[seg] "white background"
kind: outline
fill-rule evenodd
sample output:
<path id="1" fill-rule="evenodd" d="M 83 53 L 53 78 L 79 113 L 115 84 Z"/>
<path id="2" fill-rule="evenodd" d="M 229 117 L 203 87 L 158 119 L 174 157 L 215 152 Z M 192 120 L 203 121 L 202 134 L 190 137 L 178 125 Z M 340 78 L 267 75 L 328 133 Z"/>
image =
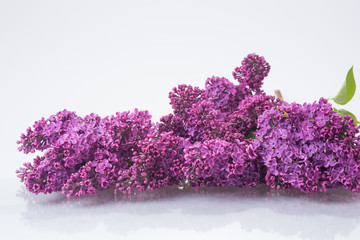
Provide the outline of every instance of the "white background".
<path id="1" fill-rule="evenodd" d="M 335 96 L 349 69 L 354 64 L 355 79 L 359 85 L 360 73 L 360 1 L 184 1 L 0 1 L 0 132 L 1 168 L 0 228 L 3 235 L 41 239 L 51 237 L 68 238 L 91 237 L 142 239 L 184 239 L 238 239 L 242 237 L 257 239 L 326 239 L 355 239 L 360 237 L 360 196 L 339 189 L 326 194 L 305 195 L 290 191 L 272 195 L 266 187 L 248 190 L 211 190 L 200 193 L 190 190 L 165 189 L 130 199 L 113 200 L 111 193 L 105 193 L 98 197 L 77 201 L 66 201 L 58 194 L 39 196 L 27 195 L 15 176 L 15 169 L 35 156 L 27 156 L 17 152 L 16 139 L 35 121 L 64 109 L 75 111 L 81 116 L 94 112 L 104 116 L 136 108 L 149 110 L 155 121 L 171 111 L 167 94 L 173 87 L 183 83 L 203 87 L 206 78 L 213 75 L 231 78 L 232 71 L 248 53 L 256 53 L 265 57 L 272 67 L 263 89 L 269 94 L 280 88 L 286 101 L 312 102 L 322 97 Z M 360 92 L 346 108 L 360 117 Z"/>

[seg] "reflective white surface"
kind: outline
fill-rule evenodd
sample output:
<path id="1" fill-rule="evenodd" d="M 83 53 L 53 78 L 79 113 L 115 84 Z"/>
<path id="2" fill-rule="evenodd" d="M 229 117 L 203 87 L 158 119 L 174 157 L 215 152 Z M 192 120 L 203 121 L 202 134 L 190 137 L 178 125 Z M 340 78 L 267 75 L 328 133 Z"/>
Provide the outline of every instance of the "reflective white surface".
<path id="1" fill-rule="evenodd" d="M 112 191 L 101 192 L 98 196 L 79 199 L 67 199 L 59 193 L 48 195 L 35 195 L 28 193 L 16 179 L 1 179 L 2 197 L 0 203 L 1 218 L 0 223 L 2 235 L 16 239 L 45 239 L 49 238 L 56 239 L 104 239 L 235 239 L 243 238 L 260 239 L 359 239 L 360 233 L 360 194 L 352 193 L 342 189 L 331 190 L 327 193 L 306 194 L 295 191 L 274 191 L 265 186 L 249 189 L 226 188 L 190 189 L 180 190 L 174 187 L 127 196 L 122 195 L 114 196 Z"/>
<path id="2" fill-rule="evenodd" d="M 115 199 L 109 190 L 96 197 L 67 200 L 60 194 L 42 195 L 37 196 L 27 193 L 14 175 L 17 168 L 34 157 L 17 152 L 16 141 L 26 128 L 42 117 L 47 117 L 65 108 L 82 116 L 94 112 L 104 116 L 120 111 L 132 110 L 136 107 L 142 110 L 148 109 L 156 121 L 172 111 L 167 93 L 180 83 L 203 87 L 206 78 L 215 75 L 232 79 L 231 72 L 248 53 L 254 52 L 265 57 L 272 68 L 264 83 L 265 92 L 272 95 L 275 89 L 281 89 L 286 101 L 311 102 L 320 98 L 334 96 L 342 84 L 348 69 L 353 65 L 355 77 L 359 87 L 360 72 L 360 0 L 303 0 L 299 1 L 273 0 L 244 1 L 236 0 L 128 1 L 110 0 L 104 1 L 86 0 L 56 1 L 0 0 L 0 171 L 0 227 L 1 239 L 143 239 L 183 239 L 187 240 L 216 239 L 360 239 L 360 195 L 340 189 L 324 194 L 307 195 L 293 191 L 272 192 L 265 186 L 253 189 L 214 189 L 200 190 L 171 188 Z M 345 108 L 359 116 L 359 88 L 354 98 Z"/>

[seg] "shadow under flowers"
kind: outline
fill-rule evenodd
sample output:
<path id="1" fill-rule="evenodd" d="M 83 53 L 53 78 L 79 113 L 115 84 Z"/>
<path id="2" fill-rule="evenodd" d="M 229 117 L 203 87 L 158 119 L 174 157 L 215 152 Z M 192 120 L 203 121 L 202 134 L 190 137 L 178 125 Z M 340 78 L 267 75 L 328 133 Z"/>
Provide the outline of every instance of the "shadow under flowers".
<path id="1" fill-rule="evenodd" d="M 360 225 L 360 194 L 350 192 L 342 188 L 331 190 L 326 193 L 305 194 L 297 190 L 275 190 L 264 185 L 249 189 L 243 189 L 231 187 L 225 188 L 187 188 L 180 190 L 176 187 L 169 187 L 153 191 L 141 192 L 131 195 L 114 195 L 112 189 L 100 192 L 98 196 L 85 197 L 80 199 L 67 199 L 59 193 L 35 196 L 27 192 L 23 187 L 17 194 L 26 201 L 27 207 L 23 215 L 25 222 L 32 227 L 36 227 L 63 232 L 72 232 L 87 231 L 101 224 L 105 225 L 107 230 L 115 234 L 127 235 L 142 228 L 162 228 L 183 230 L 207 231 L 238 222 L 243 230 L 248 231 L 259 230 L 279 233 L 284 236 L 290 236 L 297 235 L 303 238 L 310 238 L 333 239 L 337 236 L 347 236 L 353 230 Z"/>

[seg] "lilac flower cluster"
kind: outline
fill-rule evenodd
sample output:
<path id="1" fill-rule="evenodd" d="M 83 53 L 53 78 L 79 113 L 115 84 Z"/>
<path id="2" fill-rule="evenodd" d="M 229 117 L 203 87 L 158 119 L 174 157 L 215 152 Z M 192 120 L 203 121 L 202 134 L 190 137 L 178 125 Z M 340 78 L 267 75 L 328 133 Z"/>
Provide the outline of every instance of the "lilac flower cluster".
<path id="1" fill-rule="evenodd" d="M 132 164 L 132 156 L 137 147 L 138 141 L 152 134 L 155 130 L 154 125 L 151 121 L 151 117 L 147 111 L 139 111 L 118 113 L 114 116 L 103 118 L 93 114 L 80 118 L 75 113 L 64 110 L 55 115 L 37 122 L 30 128 L 21 137 L 19 150 L 28 153 L 37 150 L 46 150 L 44 156 L 35 158 L 33 164 L 27 163 L 17 171 L 18 176 L 24 181 L 28 190 L 35 193 L 50 193 L 56 191 L 62 191 L 67 197 L 94 194 L 99 190 L 115 185 L 120 170 L 127 168 Z"/>
<path id="2" fill-rule="evenodd" d="M 43 156 L 37 156 L 32 163 L 26 163 L 16 173 L 31 193 L 48 193 L 60 191 L 68 197 L 98 194 L 101 190 L 111 188 L 117 193 L 127 193 L 157 189 L 171 185 L 199 187 L 204 186 L 223 186 L 252 187 L 265 183 L 274 188 L 297 188 L 305 192 L 325 191 L 330 188 L 342 186 L 352 191 L 360 192 L 360 143 L 359 130 L 347 116 L 341 118 L 324 98 L 312 104 L 289 104 L 266 94 L 261 90 L 262 82 L 269 72 L 270 66 L 263 57 L 250 53 L 232 73 L 236 84 L 225 78 L 212 76 L 205 81 L 204 89 L 187 85 L 180 85 L 168 93 L 173 112 L 162 117 L 155 125 L 147 111 L 122 112 L 115 115 L 103 118 L 95 114 L 81 117 L 72 112 L 65 110 L 47 118 L 39 120 L 20 137 L 18 149 L 26 154 L 44 150 Z"/>
<path id="3" fill-rule="evenodd" d="M 349 116 L 341 117 L 332 109 L 331 105 L 325 99 L 321 98 L 318 102 L 311 104 L 306 103 L 302 105 L 294 103 L 290 104 L 286 103 L 266 111 L 259 118 L 259 127 L 256 133 L 256 139 L 253 145 L 267 168 L 266 183 L 272 187 L 281 188 L 287 188 L 292 187 L 297 188 L 304 192 L 314 192 L 321 191 L 342 186 L 352 191 L 360 192 L 360 139 L 357 135 L 359 131 Z"/>
<path id="4" fill-rule="evenodd" d="M 226 129 L 224 139 L 228 141 L 234 141 L 237 139 L 243 139 L 251 137 L 255 132 L 257 128 L 257 121 L 258 117 L 265 111 L 273 108 L 281 104 L 281 100 L 272 96 L 268 96 L 264 93 L 260 93 L 256 95 L 249 96 L 239 103 L 237 109 L 227 116 L 225 127 Z"/>
<path id="5" fill-rule="evenodd" d="M 239 142 L 233 143 L 218 139 L 213 139 L 202 142 L 197 142 L 185 149 L 185 161 L 183 165 L 183 172 L 190 185 L 194 187 L 203 186 L 227 186 L 250 187 L 256 186 L 260 181 L 260 163 L 257 159 L 257 156 L 253 150 L 252 145 L 247 142 Z"/>
<path id="6" fill-rule="evenodd" d="M 251 91 L 260 92 L 261 92 L 261 87 L 263 83 L 263 79 L 267 76 L 270 70 L 270 65 L 265 61 L 264 57 L 259 56 L 255 54 L 249 54 L 242 62 L 242 66 L 235 68 L 235 69 L 233 73 L 234 78 L 238 80 L 241 85 L 245 85 L 248 86 Z"/>
<path id="7" fill-rule="evenodd" d="M 212 76 L 214 77 L 206 79 L 205 88 L 205 98 L 214 103 L 214 106 L 217 108 L 227 112 L 236 109 L 239 102 L 242 98 L 241 93 L 237 89 L 235 85 L 225 78 L 221 78 Z"/>
<path id="8" fill-rule="evenodd" d="M 121 170 L 119 174 L 120 176 L 117 180 L 116 189 L 124 193 L 129 193 L 136 189 L 139 191 L 144 191 L 147 189 L 152 189 L 161 188 L 167 185 L 179 184 L 184 181 L 184 178 L 181 167 L 184 162 L 184 157 L 183 153 L 185 148 L 189 146 L 190 142 L 186 139 L 172 135 L 170 131 L 166 133 L 162 133 L 157 136 L 146 138 L 138 142 L 138 150 L 134 151 L 132 159 L 133 163 L 128 169 Z"/>
<path id="9" fill-rule="evenodd" d="M 72 174 L 78 170 L 76 169 L 88 159 L 94 150 L 96 143 L 96 136 L 98 131 L 99 117 L 94 114 L 87 116 L 83 119 L 79 117 L 73 112 L 69 112 L 65 110 L 46 119 L 42 119 L 34 124 L 33 128 L 28 128 L 27 133 L 21 135 L 21 140 L 17 143 L 22 145 L 18 148 L 25 153 L 34 152 L 37 150 L 47 150 L 43 156 L 35 158 L 33 164 L 29 163 L 24 163 L 24 168 L 20 168 L 17 172 L 22 181 L 24 181 L 28 190 L 37 193 L 41 192 L 48 193 L 55 191 L 59 191 L 70 176 Z"/>

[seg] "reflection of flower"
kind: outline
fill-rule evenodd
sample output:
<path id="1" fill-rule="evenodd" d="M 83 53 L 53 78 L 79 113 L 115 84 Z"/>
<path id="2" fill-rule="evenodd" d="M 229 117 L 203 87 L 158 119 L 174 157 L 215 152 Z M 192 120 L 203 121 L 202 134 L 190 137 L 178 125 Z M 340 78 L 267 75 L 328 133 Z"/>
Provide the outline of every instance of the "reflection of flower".
<path id="1" fill-rule="evenodd" d="M 236 226 L 238 231 L 271 233 L 282 236 L 298 236 L 305 239 L 316 237 L 330 239 L 349 236 L 353 232 L 360 222 L 360 200 L 358 195 L 342 188 L 330 190 L 326 193 L 305 194 L 295 189 L 289 190 L 276 190 L 260 184 L 257 188 L 212 187 L 204 188 L 185 188 L 179 191 L 176 186 L 128 195 L 119 194 L 114 198 L 112 189 L 102 191 L 96 196 L 77 199 L 67 199 L 59 194 L 36 196 L 28 194 L 25 189 L 19 193 L 19 197 L 24 199 L 27 206 L 25 210 L 21 212 L 21 220 L 24 225 L 24 229 L 30 228 L 34 231 L 40 231 L 44 233 L 60 232 L 65 235 L 71 233 L 84 233 L 100 226 L 104 226 L 107 234 L 115 234 L 129 238 L 135 233 L 144 229 L 165 229 L 170 232 L 193 231 L 203 234 L 211 233 L 215 229 L 223 229 L 229 226 Z M 321 232 L 313 230 L 319 227 L 323 228 Z"/>

